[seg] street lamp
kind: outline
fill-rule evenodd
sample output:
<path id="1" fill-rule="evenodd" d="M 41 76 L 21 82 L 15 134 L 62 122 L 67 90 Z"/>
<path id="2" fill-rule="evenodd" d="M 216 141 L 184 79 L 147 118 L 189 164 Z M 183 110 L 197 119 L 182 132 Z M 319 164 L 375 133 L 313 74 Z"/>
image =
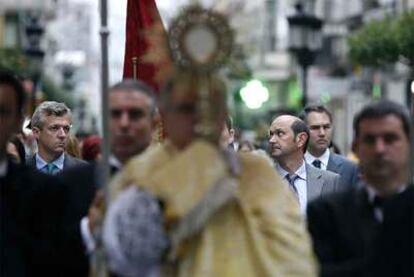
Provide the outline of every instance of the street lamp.
<path id="1" fill-rule="evenodd" d="M 35 108 L 36 104 L 36 94 L 38 85 L 41 75 L 41 71 L 43 59 L 45 54 L 43 50 L 40 48 L 40 44 L 41 38 L 44 32 L 44 28 L 40 25 L 38 21 L 38 17 L 34 16 L 30 18 L 30 19 L 25 29 L 27 41 L 27 46 L 25 50 L 25 53 L 30 60 L 31 60 L 33 73 L 32 74 L 33 88 L 31 102 L 31 112 L 33 112 Z"/>
<path id="2" fill-rule="evenodd" d="M 296 13 L 293 15 L 287 18 L 289 26 L 289 46 L 288 44 L 289 51 L 295 55 L 298 63 L 302 69 L 302 89 L 303 93 L 302 102 L 303 107 L 305 107 L 307 103 L 307 70 L 309 66 L 313 64 L 316 54 L 322 47 L 322 20 L 313 15 L 305 13 L 302 4 L 299 3 L 295 5 Z"/>

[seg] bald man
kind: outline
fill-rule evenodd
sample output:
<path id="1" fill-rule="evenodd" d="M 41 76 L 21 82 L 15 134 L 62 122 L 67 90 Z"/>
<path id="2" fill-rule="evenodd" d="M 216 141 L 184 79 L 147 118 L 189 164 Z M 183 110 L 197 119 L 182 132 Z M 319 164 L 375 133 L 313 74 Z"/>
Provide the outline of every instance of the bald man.
<path id="1" fill-rule="evenodd" d="M 306 150 L 309 139 L 309 130 L 305 122 L 297 117 L 289 115 L 282 115 L 274 119 L 270 127 L 269 136 L 270 153 L 276 164 L 277 170 L 288 183 L 291 189 L 295 194 L 299 202 L 302 213 L 305 215 L 307 203 L 321 195 L 337 191 L 339 187 L 339 175 L 331 172 L 321 170 L 308 165 L 304 160 L 304 154 Z"/>

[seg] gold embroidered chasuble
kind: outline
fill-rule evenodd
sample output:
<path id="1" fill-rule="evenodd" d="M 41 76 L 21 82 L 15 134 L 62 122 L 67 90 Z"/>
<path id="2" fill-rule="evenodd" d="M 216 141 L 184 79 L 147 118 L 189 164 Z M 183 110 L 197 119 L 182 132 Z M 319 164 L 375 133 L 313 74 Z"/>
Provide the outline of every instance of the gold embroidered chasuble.
<path id="1" fill-rule="evenodd" d="M 241 172 L 237 179 L 238 185 L 235 197 L 223 206 L 210 217 L 202 230 L 182 243 L 178 257 L 178 276 L 317 276 L 317 265 L 312 251 L 309 237 L 305 228 L 305 223 L 300 213 L 298 203 L 274 168 L 263 158 L 251 153 L 238 154 Z M 168 226 L 178 221 L 190 212 L 220 178 L 230 174 L 228 166 L 223 158 L 222 153 L 209 143 L 202 141 L 196 141 L 180 153 L 169 143 L 149 148 L 146 152 L 130 161 L 125 168 L 114 180 L 110 187 L 122 188 L 132 183 L 151 193 L 163 201 L 165 205 L 164 215 Z"/>

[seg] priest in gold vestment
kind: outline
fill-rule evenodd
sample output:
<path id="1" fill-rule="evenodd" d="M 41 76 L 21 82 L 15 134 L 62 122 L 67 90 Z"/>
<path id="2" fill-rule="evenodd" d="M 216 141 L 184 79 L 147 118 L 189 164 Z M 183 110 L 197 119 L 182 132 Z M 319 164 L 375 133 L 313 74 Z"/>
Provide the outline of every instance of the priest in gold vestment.
<path id="1" fill-rule="evenodd" d="M 162 208 L 152 212 L 162 214 L 162 221 L 156 221 L 155 228 L 134 235 L 165 236 L 168 241 L 155 239 L 153 245 L 151 238 L 145 238 L 141 249 L 154 249 L 156 253 L 150 252 L 153 257 L 160 256 L 158 269 L 147 271 L 140 266 L 130 270 L 125 276 L 137 276 L 175 275 L 182 276 L 316 276 L 318 271 L 316 261 L 311 249 L 310 240 L 305 227 L 305 222 L 300 213 L 298 202 L 272 166 L 263 158 L 250 153 L 237 153 L 219 148 L 219 137 L 226 115 L 225 87 L 218 78 L 210 76 L 203 86 L 208 88 L 208 97 L 203 100 L 211 107 L 208 115 L 202 113 L 205 106 L 200 105 L 200 80 L 188 73 L 179 73 L 166 86 L 160 101 L 160 108 L 168 138 L 163 144 L 149 148 L 147 151 L 131 160 L 120 174 L 115 178 L 110 186 L 114 189 L 112 206 L 122 206 L 129 201 L 136 204 L 139 200 L 128 200 L 133 193 L 142 192 L 158 200 Z M 122 213 L 124 219 L 142 213 L 142 208 L 133 211 L 130 207 L 123 210 L 110 207 L 104 229 L 104 239 L 108 249 L 130 260 L 120 266 L 115 266 L 118 275 L 123 275 L 121 271 L 133 262 L 134 251 L 130 249 L 123 255 L 122 242 L 111 243 L 111 229 L 115 229 L 117 214 Z M 120 234 L 132 231 L 119 227 L 115 233 Z M 142 253 L 138 253 L 136 263 L 142 262 Z M 173 269 L 162 265 L 166 264 L 174 264 Z M 140 246 L 130 243 L 127 248 Z M 149 262 L 153 268 L 155 263 Z"/>

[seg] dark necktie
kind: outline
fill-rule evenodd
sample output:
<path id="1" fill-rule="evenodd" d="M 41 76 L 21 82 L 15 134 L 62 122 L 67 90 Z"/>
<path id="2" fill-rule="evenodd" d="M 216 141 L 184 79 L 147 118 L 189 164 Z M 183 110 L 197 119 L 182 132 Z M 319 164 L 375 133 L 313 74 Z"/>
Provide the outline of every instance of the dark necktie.
<path id="1" fill-rule="evenodd" d="M 294 183 L 295 183 L 295 182 L 297 178 L 298 180 L 299 176 L 295 174 L 286 174 L 286 176 L 285 177 L 288 182 L 290 187 L 294 192 L 297 197 L 298 197 L 298 192 L 296 187 Z"/>
<path id="2" fill-rule="evenodd" d="M 321 161 L 317 159 L 313 161 L 312 164 L 313 166 L 320 169 L 321 167 Z"/>
<path id="3" fill-rule="evenodd" d="M 384 204 L 385 199 L 383 197 L 375 196 L 372 203 L 374 208 L 377 208 L 382 209 Z"/>

